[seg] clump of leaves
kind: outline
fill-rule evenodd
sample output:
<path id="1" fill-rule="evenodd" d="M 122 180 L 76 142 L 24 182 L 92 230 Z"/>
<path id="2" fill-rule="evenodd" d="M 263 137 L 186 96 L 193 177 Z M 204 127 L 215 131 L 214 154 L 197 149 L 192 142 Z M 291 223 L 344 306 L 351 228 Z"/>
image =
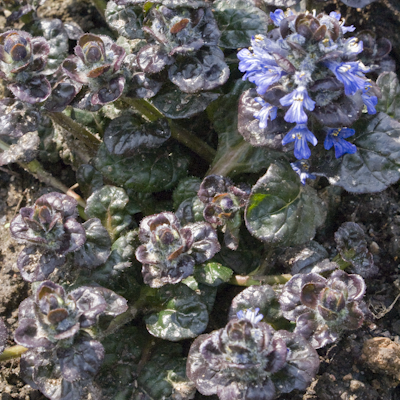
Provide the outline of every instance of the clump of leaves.
<path id="1" fill-rule="evenodd" d="M 139 237 L 143 245 L 139 246 L 136 252 L 136 257 L 143 265 L 142 271 L 144 282 L 152 287 L 160 287 L 168 283 L 175 284 L 193 274 L 195 264 L 201 264 L 214 256 L 220 249 L 217 235 L 213 228 L 207 223 L 202 222 L 189 224 L 181 228 L 178 218 L 172 212 L 164 212 L 162 213 L 146 217 L 142 220 L 140 226 Z"/>
<path id="2" fill-rule="evenodd" d="M 10 228 L 12 237 L 28 245 L 22 250 L 18 258 L 17 264 L 23 278 L 30 282 L 45 280 L 55 268 L 63 265 L 66 260 L 66 255 L 79 249 L 86 241 L 85 229 L 76 219 L 78 215 L 77 208 L 77 201 L 71 197 L 57 192 L 53 192 L 44 195 L 37 199 L 33 207 L 23 207 L 18 215 L 11 221 Z"/>
<path id="3" fill-rule="evenodd" d="M 205 178 L 201 184 L 198 193 L 199 200 L 205 204 L 203 212 L 204 219 L 214 227 L 221 226 L 224 233 L 224 241 L 226 246 L 232 250 L 236 250 L 239 243 L 239 229 L 242 223 L 242 215 L 240 211 L 243 209 L 250 194 L 250 188 L 246 185 L 239 187 L 234 186 L 230 179 L 219 175 L 210 175 Z"/>
<path id="4" fill-rule="evenodd" d="M 67 294 L 63 287 L 50 281 L 44 281 L 37 288 L 35 294 L 22 302 L 19 308 L 19 326 L 16 331 L 14 338 L 17 343 L 30 349 L 21 358 L 21 372 L 23 379 L 53 399 L 65 399 L 70 390 L 70 398 L 80 398 L 97 372 L 102 362 L 104 355 L 104 349 L 100 342 L 93 339 L 96 331 L 91 329 L 99 322 L 99 316 L 109 316 L 114 317 L 126 311 L 127 307 L 126 300 L 107 288 L 83 286 Z"/>
<path id="5" fill-rule="evenodd" d="M 261 321 L 263 317 L 257 310 L 238 311 L 237 317 L 229 321 L 225 328 L 198 337 L 193 343 L 189 352 L 187 364 L 187 375 L 195 384 L 200 393 L 207 395 L 217 394 L 220 400 L 232 400 L 247 399 L 270 400 L 280 393 L 288 393 L 296 389 L 304 391 L 317 372 L 319 365 L 319 356 L 312 347 L 301 335 L 284 331 L 276 331 L 269 325 Z"/>
<path id="6" fill-rule="evenodd" d="M 293 276 L 285 285 L 279 300 L 284 318 L 297 323 L 294 333 L 298 333 L 309 339 L 310 343 L 317 349 L 336 341 L 344 331 L 359 329 L 364 322 L 366 306 L 362 299 L 366 289 L 365 282 L 361 276 L 354 274 L 349 274 L 340 270 L 335 270 L 327 279 L 317 273 L 299 274 Z"/>

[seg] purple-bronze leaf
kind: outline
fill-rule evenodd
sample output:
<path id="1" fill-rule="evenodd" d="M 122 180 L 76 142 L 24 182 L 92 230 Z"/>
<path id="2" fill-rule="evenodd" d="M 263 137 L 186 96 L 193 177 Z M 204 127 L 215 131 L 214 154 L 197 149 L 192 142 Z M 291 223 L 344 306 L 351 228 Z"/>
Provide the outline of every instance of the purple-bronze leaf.
<path id="1" fill-rule="evenodd" d="M 116 100 L 121 96 L 124 89 L 125 83 L 125 76 L 120 75 L 115 77 L 108 82 L 108 86 L 103 87 L 93 94 L 92 99 L 92 104 L 97 105 L 103 105 L 112 102 Z"/>
<path id="2" fill-rule="evenodd" d="M 23 83 L 22 82 L 9 84 L 8 87 L 15 97 L 19 99 L 28 103 L 33 104 L 45 101 L 49 97 L 51 93 L 51 86 L 48 80 L 42 75 L 37 75 L 28 80 Z"/>
<path id="3" fill-rule="evenodd" d="M 14 339 L 16 343 L 27 348 L 44 347 L 48 348 L 53 346 L 52 342 L 49 341 L 45 336 L 41 336 L 39 332 L 35 319 L 23 319 L 19 321 L 19 325 L 14 334 Z"/>

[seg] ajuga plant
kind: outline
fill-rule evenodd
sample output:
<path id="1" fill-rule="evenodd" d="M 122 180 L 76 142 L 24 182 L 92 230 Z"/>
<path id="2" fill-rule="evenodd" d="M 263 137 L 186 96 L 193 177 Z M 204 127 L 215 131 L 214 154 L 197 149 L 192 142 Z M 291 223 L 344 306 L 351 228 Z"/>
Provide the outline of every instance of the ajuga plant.
<path id="1" fill-rule="evenodd" d="M 103 21 L 93 32 L 75 23 L 39 18 L 41 2 L 20 1 L 0 3 L 8 24 L 0 35 L 0 75 L 4 82 L 4 96 L 0 101 L 0 165 L 19 165 L 49 186 L 20 208 L 10 223 L 10 236 L 22 246 L 15 263 L 30 290 L 19 308 L 18 327 L 9 326 L 12 318 L 0 323 L 0 351 L 12 332 L 16 346 L 5 348 L 0 360 L 21 357 L 21 378 L 52 400 L 124 399 L 202 399 L 209 395 L 225 400 L 270 400 L 306 390 L 318 373 L 319 356 L 327 345 L 340 342 L 346 332 L 358 332 L 372 317 L 363 298 L 369 294 L 364 280 L 383 276 L 376 254 L 370 251 L 370 233 L 352 219 L 334 219 L 342 195 L 380 192 L 400 180 L 400 88 L 390 40 L 346 22 L 322 1 L 308 10 L 297 0 L 214 0 L 126 0 L 94 1 Z M 362 7 L 370 1 L 345 0 L 349 6 Z M 293 8 L 276 9 L 279 3 Z"/>

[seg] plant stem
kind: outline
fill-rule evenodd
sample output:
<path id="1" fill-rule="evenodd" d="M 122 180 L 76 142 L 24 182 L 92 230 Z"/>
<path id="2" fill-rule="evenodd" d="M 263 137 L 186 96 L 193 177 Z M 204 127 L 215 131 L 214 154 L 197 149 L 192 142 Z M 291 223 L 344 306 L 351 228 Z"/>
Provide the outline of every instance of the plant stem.
<path id="1" fill-rule="evenodd" d="M 19 165 L 33 175 L 37 179 L 42 182 L 57 189 L 74 198 L 78 203 L 81 207 L 85 208 L 86 204 L 84 200 L 77 194 L 72 190 L 66 186 L 61 182 L 44 169 L 42 165 L 36 160 L 34 160 L 28 163 L 18 162 Z M 9 150 L 10 146 L 4 142 L 0 140 L 0 149 L 5 151 Z"/>
<path id="2" fill-rule="evenodd" d="M 128 308 L 128 310 L 114 318 L 107 329 L 103 333 L 98 336 L 98 339 L 101 340 L 106 337 L 116 332 L 120 328 L 135 319 L 138 314 L 143 307 L 149 302 L 149 298 L 154 297 L 157 293 L 157 289 L 153 289 L 147 286 L 141 288 L 139 299 L 133 304 Z"/>
<path id="3" fill-rule="evenodd" d="M 94 5 L 97 10 L 101 15 L 103 18 L 104 20 L 105 18 L 105 11 L 107 4 L 107 2 L 103 0 L 92 0 L 93 5 Z"/>
<path id="4" fill-rule="evenodd" d="M 215 157 L 216 151 L 210 146 L 195 135 L 190 132 L 171 119 L 167 119 L 171 130 L 171 136 L 176 140 L 190 149 L 210 164 L 211 164 Z M 142 115 L 152 122 L 164 117 L 160 111 L 150 103 L 143 99 L 134 99 L 125 97 L 121 99 L 131 106 Z"/>
<path id="5" fill-rule="evenodd" d="M 343 259 L 340 255 L 341 254 L 337 254 L 332 260 L 332 262 L 334 262 L 338 264 L 340 269 L 343 270 L 344 270 L 348 267 L 352 265 L 351 263 L 344 260 Z"/>
<path id="6" fill-rule="evenodd" d="M 247 153 L 253 149 L 251 145 L 247 142 L 243 140 L 243 141 L 233 147 L 228 151 L 213 165 L 207 173 L 207 175 L 217 175 L 228 176 L 231 172 L 235 171 L 235 169 L 240 163 L 241 158 L 245 157 Z"/>
<path id="7" fill-rule="evenodd" d="M 29 349 L 25 347 L 20 345 L 16 345 L 11 347 L 6 348 L 2 354 L 0 354 L 0 362 L 2 361 L 6 361 L 12 359 L 18 358 L 27 351 Z"/>
<path id="8" fill-rule="evenodd" d="M 262 285 L 268 284 L 270 285 L 279 284 L 283 284 L 290 280 L 290 278 L 293 276 L 289 274 L 284 274 L 280 275 L 275 275 L 253 276 L 249 275 L 245 276 L 235 275 L 230 279 L 229 283 L 233 285 L 242 286 Z"/>
<path id="9" fill-rule="evenodd" d="M 53 122 L 69 132 L 76 138 L 84 143 L 89 149 L 93 156 L 95 155 L 102 141 L 81 125 L 66 115 L 62 113 L 58 112 L 48 112 L 49 117 L 51 118 Z"/>
<path id="10" fill-rule="evenodd" d="M 175 121 L 168 119 L 169 124 L 171 131 L 171 136 L 178 141 L 183 144 L 201 157 L 210 164 L 212 163 L 216 155 L 216 151 L 210 146 L 204 142 L 195 135 L 190 132 L 179 125 Z"/>

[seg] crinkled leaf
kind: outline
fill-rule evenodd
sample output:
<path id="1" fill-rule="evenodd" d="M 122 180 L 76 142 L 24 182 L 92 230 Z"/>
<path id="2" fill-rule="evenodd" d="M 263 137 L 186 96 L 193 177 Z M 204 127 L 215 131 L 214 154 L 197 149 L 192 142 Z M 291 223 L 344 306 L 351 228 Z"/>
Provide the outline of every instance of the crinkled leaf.
<path id="1" fill-rule="evenodd" d="M 225 169 L 228 168 L 229 176 L 234 176 L 242 173 L 257 172 L 268 167 L 270 163 L 278 157 L 282 157 L 276 152 L 262 148 L 257 148 L 244 141 L 237 129 L 238 123 L 238 100 L 243 91 L 248 87 L 247 83 L 241 80 L 237 80 L 231 91 L 227 94 L 222 96 L 207 109 L 208 115 L 218 133 L 219 138 L 218 143 L 217 153 L 212 166 L 210 174 L 216 173 L 220 175 L 226 175 Z M 233 163 L 234 168 L 230 169 L 230 163 Z"/>
<path id="2" fill-rule="evenodd" d="M 129 114 L 124 114 L 111 122 L 105 130 L 104 139 L 104 143 L 110 153 L 114 155 L 121 155 L 127 157 L 133 156 L 145 150 L 160 147 L 170 136 L 170 130 L 166 120 L 160 119 L 154 122 L 147 122 L 137 115 Z"/>
<path id="3" fill-rule="evenodd" d="M 6 150 L 0 153 L 0 166 L 9 164 L 15 162 L 21 162 L 28 163 L 36 158 L 40 140 L 36 132 L 28 132 L 18 139 L 17 143 L 12 145 Z"/>
<path id="4" fill-rule="evenodd" d="M 323 224 L 326 216 L 326 207 L 313 188 L 301 185 L 297 175 L 287 163 L 283 164 L 271 164 L 265 175 L 261 177 L 253 188 L 246 208 L 245 217 L 246 225 L 251 234 L 262 241 L 272 244 L 291 246 L 307 242 L 313 238 L 317 228 Z"/>
<path id="5" fill-rule="evenodd" d="M 350 269 L 353 273 L 358 274 L 365 278 L 369 278 L 377 274 L 379 270 L 377 266 L 374 265 L 373 256 L 368 249 L 365 233 L 357 223 L 351 222 L 347 222 L 342 224 L 334 235 L 336 244 L 342 258 L 353 265 Z"/>
<path id="6" fill-rule="evenodd" d="M 177 145 L 170 149 L 166 148 L 132 157 L 122 157 L 110 154 L 102 144 L 94 160 L 94 166 L 102 173 L 104 177 L 112 181 L 116 184 L 135 191 L 148 193 L 168 190 L 174 187 L 179 180 L 187 174 L 187 169 L 189 161 L 189 157 L 183 153 Z"/>
<path id="7" fill-rule="evenodd" d="M 107 230 L 113 242 L 115 241 L 124 229 L 128 227 L 132 219 L 126 210 L 126 206 L 129 200 L 129 199 L 124 189 L 107 185 L 96 191 L 88 198 L 85 212 L 89 218 L 99 218 L 102 224 Z"/>
<path id="8" fill-rule="evenodd" d="M 2 319 L 0 319 L 0 354 L 2 353 L 5 347 L 6 342 L 8 334 L 7 329 Z"/>
<path id="9" fill-rule="evenodd" d="M 46 39 L 50 46 L 50 51 L 48 55 L 46 68 L 43 72 L 48 75 L 56 71 L 68 54 L 69 47 L 68 34 L 61 19 L 52 18 L 54 19 L 38 19 L 30 28 L 31 35 L 42 36 Z"/>
<path id="10" fill-rule="evenodd" d="M 175 341 L 196 337 L 206 329 L 208 322 L 208 314 L 206 305 L 201 300 L 199 295 L 184 284 L 179 284 L 175 285 L 167 285 L 158 290 L 160 297 L 163 301 L 162 310 L 145 317 L 146 326 L 148 330 L 152 335 L 166 340 Z"/>
<path id="11" fill-rule="evenodd" d="M 82 164 L 79 168 L 76 173 L 76 179 L 79 185 L 79 189 L 81 190 L 86 198 L 90 196 L 93 192 L 99 189 L 103 186 L 103 178 L 100 172 L 97 171 L 93 166 L 86 164 Z"/>
<path id="12" fill-rule="evenodd" d="M 301 1 L 299 0 L 263 0 L 265 4 L 277 7 L 284 9 L 291 7 L 295 5 Z"/>
<path id="13" fill-rule="evenodd" d="M 259 286 L 251 286 L 245 289 L 233 298 L 229 313 L 229 319 L 236 318 L 239 311 L 242 310 L 260 308 L 259 312 L 264 316 L 263 321 L 273 325 L 273 323 L 282 318 L 282 314 L 278 300 L 278 296 L 270 285 L 263 285 Z"/>
<path id="14" fill-rule="evenodd" d="M 377 0 L 342 0 L 342 2 L 348 6 L 355 8 L 362 8 Z"/>
<path id="15" fill-rule="evenodd" d="M 356 131 L 354 143 L 357 147 L 357 152 L 353 154 L 345 154 L 342 158 L 325 160 L 321 165 L 317 167 L 318 161 L 312 164 L 316 166 L 316 172 L 328 178 L 331 184 L 343 187 L 347 191 L 355 193 L 363 193 L 378 192 L 382 191 L 392 184 L 398 181 L 400 177 L 400 123 L 383 113 L 380 113 L 375 116 L 370 118 L 366 117 L 356 123 L 353 127 Z"/>
<path id="16" fill-rule="evenodd" d="M 68 348 L 59 348 L 57 351 L 57 355 L 60 363 L 61 373 L 64 379 L 70 381 L 85 380 L 89 380 L 93 379 L 101 364 L 104 357 L 104 349 L 101 343 L 95 340 L 89 340 L 81 339 L 74 342 L 74 345 Z"/>
<path id="17" fill-rule="evenodd" d="M 2 128 L 0 132 L 0 136 L 20 137 L 28 132 L 36 131 L 40 122 L 41 118 L 39 111 L 33 106 L 28 103 L 25 103 L 13 98 L 5 98 L 0 101 L 0 124 Z"/>
<path id="18" fill-rule="evenodd" d="M 181 203 L 185 200 L 191 199 L 196 196 L 200 186 L 201 180 L 196 177 L 186 177 L 180 181 L 173 193 L 174 208 L 177 209 Z"/>
<path id="19" fill-rule="evenodd" d="M 143 7 L 129 4 L 125 5 L 119 5 L 112 1 L 108 1 L 105 16 L 107 23 L 121 35 L 129 39 L 139 39 L 144 38 L 144 32 L 142 31 L 143 15 Z"/>
<path id="20" fill-rule="evenodd" d="M 60 363 L 55 351 L 39 351 L 44 349 L 42 348 L 30 350 L 22 355 L 21 360 L 20 374 L 23 380 L 35 389 L 39 389 L 44 395 L 52 400 L 89 400 L 95 393 L 91 381 L 82 379 L 71 382 L 65 379 L 62 375 Z"/>
<path id="21" fill-rule="evenodd" d="M 378 101 L 376 108 L 377 111 L 381 111 L 398 120 L 400 119 L 400 85 L 397 76 L 394 72 L 382 72 L 377 79 L 376 83 L 380 88 L 382 96 Z"/>
<path id="22" fill-rule="evenodd" d="M 100 219 L 96 218 L 92 218 L 82 224 L 86 233 L 86 243 L 74 253 L 74 265 L 85 268 L 93 269 L 105 262 L 110 254 L 111 250 L 111 239 L 105 227 L 101 223 Z"/>
<path id="23" fill-rule="evenodd" d="M 172 119 L 189 118 L 205 110 L 209 104 L 220 96 L 216 93 L 204 92 L 192 94 L 183 92 L 176 88 L 175 89 L 163 90 L 154 97 L 151 100 L 155 107 L 167 117 Z"/>
<path id="24" fill-rule="evenodd" d="M 168 72 L 169 78 L 180 90 L 186 93 L 196 93 L 203 90 L 212 90 L 225 83 L 229 77 L 229 69 L 224 60 L 224 54 L 218 47 L 214 46 L 207 48 L 203 48 L 197 52 L 192 56 L 187 56 L 181 59 L 178 58 L 176 62 L 170 67 Z"/>
<path id="25" fill-rule="evenodd" d="M 248 0 L 220 0 L 213 3 L 214 13 L 219 28 L 221 32 L 220 46 L 225 48 L 236 49 L 242 47 L 248 47 L 251 41 L 252 36 L 259 34 L 267 35 L 269 18 L 261 9 L 254 6 L 254 3 Z"/>
<path id="26" fill-rule="evenodd" d="M 231 269 L 220 264 L 215 262 L 208 262 L 203 264 L 202 264 L 195 267 L 194 278 L 200 283 L 211 286 L 218 286 L 225 282 L 228 282 L 231 277 L 233 273 L 232 269 Z"/>
<path id="27" fill-rule="evenodd" d="M 153 351 L 154 356 L 146 364 L 140 373 L 137 381 L 139 386 L 132 400 L 153 400 L 162 399 L 166 400 L 181 399 L 193 399 L 196 391 L 194 384 L 186 377 L 186 359 L 180 355 L 180 347 L 174 348 L 175 345 L 168 344 L 168 346 L 160 346 Z"/>
<path id="28" fill-rule="evenodd" d="M 137 326 L 125 325 L 112 335 L 107 336 L 102 342 L 105 350 L 105 355 L 103 363 L 95 382 L 100 385 L 102 389 L 103 399 L 127 400 L 131 399 L 132 393 L 135 388 L 132 384 L 132 377 L 137 374 L 137 364 L 139 363 L 142 352 L 149 340 L 149 335 L 146 331 L 142 332 Z"/>

